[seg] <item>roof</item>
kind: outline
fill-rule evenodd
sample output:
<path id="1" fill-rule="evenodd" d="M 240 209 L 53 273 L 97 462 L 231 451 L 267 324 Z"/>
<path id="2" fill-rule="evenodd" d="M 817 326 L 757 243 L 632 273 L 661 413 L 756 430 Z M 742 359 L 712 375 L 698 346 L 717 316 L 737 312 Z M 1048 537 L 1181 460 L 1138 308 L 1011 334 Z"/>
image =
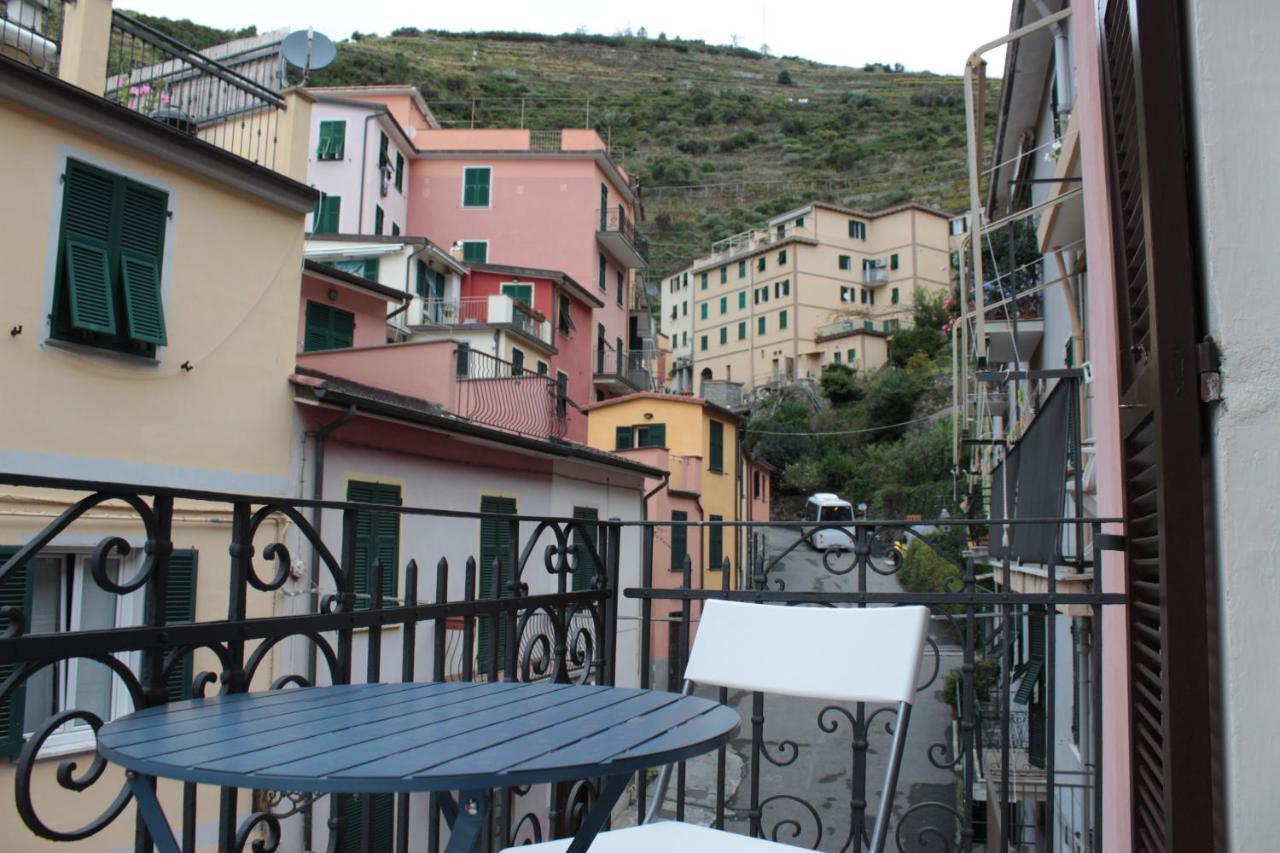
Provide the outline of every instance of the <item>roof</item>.
<path id="1" fill-rule="evenodd" d="M 306 272 L 326 277 L 364 290 L 377 295 L 400 302 L 407 302 L 412 298 L 411 294 L 405 292 L 338 269 L 311 259 L 305 259 L 304 268 Z"/>
<path id="2" fill-rule="evenodd" d="M 429 128 L 438 129 L 442 126 L 432 112 L 417 87 L 407 84 L 372 84 L 368 85 L 359 85 L 312 88 L 312 92 L 323 93 L 329 93 L 323 97 L 331 97 L 342 94 L 381 95 L 408 95 L 414 103 L 427 119 Z"/>
<path id="3" fill-rule="evenodd" d="M 457 416 L 436 403 L 363 384 L 307 368 L 297 367 L 290 379 L 295 388 L 295 395 L 309 396 L 321 403 L 347 407 L 354 406 L 357 411 L 391 418 L 409 424 L 492 442 L 513 450 L 520 450 L 614 468 L 653 478 L 662 477 L 666 472 L 618 455 L 561 439 L 539 438 L 492 427 Z"/>
<path id="4" fill-rule="evenodd" d="M 948 219 L 952 218 L 953 214 L 939 208 L 913 201 L 898 204 L 875 211 L 866 211 L 821 201 L 816 201 L 796 209 L 797 211 L 808 207 L 816 207 L 868 219 L 876 219 L 909 210 L 914 210 Z M 787 214 L 783 214 L 773 219 L 787 218 Z"/>
<path id="5" fill-rule="evenodd" d="M 386 105 L 375 102 L 349 99 L 323 94 L 321 90 L 307 89 L 316 102 L 345 106 L 366 111 L 377 115 L 386 122 L 388 127 L 398 136 L 398 142 L 412 154 L 416 149 L 413 141 Z"/>
<path id="6" fill-rule="evenodd" d="M 588 412 L 638 400 L 647 399 L 690 405 L 698 405 L 725 419 L 741 424 L 744 420 L 738 413 L 702 398 L 690 395 L 672 394 L 667 394 L 655 392 L 636 392 L 589 404 L 583 409 Z"/>
<path id="7" fill-rule="evenodd" d="M 605 303 L 563 271 L 537 268 L 505 265 L 488 263 L 468 263 L 467 267 L 474 271 L 540 278 L 551 280 L 575 294 L 580 300 L 598 307 L 603 307 Z"/>
<path id="8" fill-rule="evenodd" d="M 434 255 L 459 274 L 465 273 L 467 268 L 453 258 L 447 250 L 425 237 L 419 236 L 398 235 L 394 236 L 338 233 L 320 233 L 308 232 L 308 243 L 322 243 L 326 242 L 343 243 L 363 243 L 387 245 L 400 244 L 424 246 Z"/>

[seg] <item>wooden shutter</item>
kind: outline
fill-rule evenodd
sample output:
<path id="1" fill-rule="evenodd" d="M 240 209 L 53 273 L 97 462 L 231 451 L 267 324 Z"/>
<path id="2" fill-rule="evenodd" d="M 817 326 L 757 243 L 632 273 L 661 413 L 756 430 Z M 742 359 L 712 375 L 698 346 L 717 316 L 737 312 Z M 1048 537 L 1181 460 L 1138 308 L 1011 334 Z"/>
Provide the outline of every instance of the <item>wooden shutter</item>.
<path id="1" fill-rule="evenodd" d="M 670 570 L 674 572 L 682 571 L 684 563 L 688 550 L 688 528 L 683 526 L 671 526 L 671 561 Z M 681 522 L 687 521 L 687 512 L 672 510 L 671 515 L 671 520 Z"/>
<path id="2" fill-rule="evenodd" d="M 135 340 L 156 345 L 167 344 L 160 281 L 168 201 L 166 193 L 129 181 L 124 181 L 119 219 L 120 239 L 120 258 L 123 298 L 128 324 L 128 336 Z"/>
<path id="3" fill-rule="evenodd" d="M 370 582 L 374 559 L 380 559 L 382 568 L 381 590 L 384 600 L 395 598 L 398 585 L 399 540 L 400 516 L 394 512 L 360 511 L 356 523 L 356 556 L 354 570 L 355 578 L 354 591 L 361 596 L 371 596 L 373 591 Z M 400 487 L 396 485 L 352 480 L 348 484 L 347 501 L 398 506 L 402 504 Z M 354 609 L 367 609 L 370 605 L 370 598 L 358 598 Z"/>
<path id="4" fill-rule="evenodd" d="M 110 174 L 74 160 L 68 160 L 66 167 L 62 219 L 62 231 L 65 280 L 69 301 L 71 326 L 79 330 L 112 334 L 117 330 L 109 251 L 113 232 L 112 222 L 116 215 L 115 203 L 116 179 Z"/>
<path id="5" fill-rule="evenodd" d="M 724 528 L 719 526 L 707 527 L 708 535 L 708 570 L 721 570 L 723 559 L 723 538 Z M 708 517 L 708 521 L 717 522 L 723 520 L 723 516 L 713 514 Z"/>
<path id="6" fill-rule="evenodd" d="M 618 426 L 615 430 L 615 449 L 630 449 L 634 447 L 634 435 L 632 427 L 628 426 Z"/>
<path id="7" fill-rule="evenodd" d="M 21 750 L 23 743 L 23 710 L 25 706 L 25 684 L 17 689 L 9 698 L 0 704 L 0 757 L 16 757 Z M 30 615 L 32 596 L 33 574 L 25 564 L 11 571 L 0 584 L 0 608 L 18 607 L 25 614 Z M 0 685 L 20 667 L 18 663 L 0 664 Z M 14 555 L 18 548 L 0 548 L 0 565 Z M 0 615 L 0 635 L 9 629 L 9 620 Z"/>
<path id="8" fill-rule="evenodd" d="M 486 168 L 467 168 L 464 172 L 464 206 L 471 207 L 488 207 L 490 198 L 490 170 Z"/>
<path id="9" fill-rule="evenodd" d="M 1041 605 L 1028 608 L 1027 646 L 1028 656 L 1014 701 L 1028 706 L 1028 758 L 1031 765 L 1043 769 L 1046 765 L 1046 753 L 1047 741 L 1046 732 L 1047 718 L 1043 700 L 1042 684 L 1045 670 L 1046 632 L 1047 611 Z"/>
<path id="10" fill-rule="evenodd" d="M 598 547 L 600 539 L 598 526 L 590 525 L 587 527 L 588 533 L 585 537 L 581 530 L 575 529 L 573 535 L 573 546 L 577 562 L 572 578 L 572 591 L 590 590 L 598 569 L 592 553 L 591 547 Z M 574 507 L 573 518 L 593 521 L 598 521 L 598 510 L 594 508 Z"/>
<path id="11" fill-rule="evenodd" d="M 375 205 L 375 214 L 374 229 L 376 235 L 382 235 L 384 226 L 384 212 L 380 205 Z"/>
<path id="12" fill-rule="evenodd" d="M 482 599 L 492 599 L 506 595 L 506 588 L 511 580 L 514 569 L 509 544 L 509 525 L 502 520 L 482 519 L 480 534 L 479 583 L 478 597 Z M 488 673 L 491 636 L 490 619 L 481 617 L 476 634 L 477 673 Z M 516 511 L 516 499 L 488 496 L 482 496 L 480 511 L 484 513 L 514 515 Z M 499 652 L 504 648 L 505 633 L 500 620 L 497 640 Z M 495 560 L 499 565 L 499 575 L 495 575 L 494 568 Z"/>
<path id="13" fill-rule="evenodd" d="M 402 191 L 403 187 L 404 157 L 400 152 L 397 152 L 395 166 L 395 185 L 396 189 Z"/>
<path id="14" fill-rule="evenodd" d="M 364 803 L 369 802 L 369 818 L 372 823 L 371 842 L 368 853 L 390 853 L 394 850 L 395 794 L 374 794 L 363 796 L 350 796 L 346 798 L 340 848 L 343 853 L 360 853 L 365 814 Z"/>
<path id="15" fill-rule="evenodd" d="M 194 549 L 176 549 L 170 554 L 167 578 L 165 616 L 165 624 L 179 624 L 195 622 L 198 552 Z M 193 657 L 188 653 L 182 661 L 173 667 L 166 681 L 166 702 L 174 702 L 192 698 Z"/>
<path id="16" fill-rule="evenodd" d="M 1200 332 L 1199 293 L 1190 220 L 1180 11 L 1177 5 L 1147 0 L 1108 0 L 1103 17 L 1104 86 L 1118 328 L 1127 556 L 1132 836 L 1134 851 L 1204 851 L 1222 847 L 1217 772 L 1220 738 L 1214 707 L 1217 692 L 1211 641 L 1213 569 L 1206 550 L 1212 522 L 1211 491 L 1205 484 L 1195 347 Z"/>
<path id="17" fill-rule="evenodd" d="M 318 208 L 319 215 L 313 229 L 315 233 L 335 233 L 339 231 L 341 205 L 341 197 L 334 195 L 326 195 L 321 198 Z"/>
<path id="18" fill-rule="evenodd" d="M 720 472 L 724 470 L 724 449 L 723 445 L 724 439 L 722 422 L 712 420 L 710 424 L 709 449 L 709 470 Z"/>
<path id="19" fill-rule="evenodd" d="M 379 167 L 385 167 L 390 165 L 389 152 L 389 140 L 384 132 L 380 136 L 379 159 Z"/>
<path id="20" fill-rule="evenodd" d="M 487 262 L 487 254 L 488 244 L 482 241 L 467 241 L 463 243 L 463 260 L 468 262 L 483 263 Z"/>
<path id="21" fill-rule="evenodd" d="M 334 160 L 343 159 L 345 152 L 345 133 L 346 125 L 345 121 L 323 121 L 320 123 L 319 140 L 317 155 L 318 159 L 325 160 Z"/>

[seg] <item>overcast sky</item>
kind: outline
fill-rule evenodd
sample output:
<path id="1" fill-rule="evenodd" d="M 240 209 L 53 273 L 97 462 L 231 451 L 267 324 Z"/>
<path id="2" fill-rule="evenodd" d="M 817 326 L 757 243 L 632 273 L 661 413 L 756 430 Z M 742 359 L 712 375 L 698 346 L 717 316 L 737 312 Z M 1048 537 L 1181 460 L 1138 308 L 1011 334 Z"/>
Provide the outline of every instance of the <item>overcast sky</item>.
<path id="1" fill-rule="evenodd" d="M 358 3 L 331 0 L 117 0 L 117 7 L 225 28 L 257 25 L 260 30 L 313 27 L 335 39 L 348 37 L 353 30 L 384 34 L 401 25 L 450 30 L 513 30 L 561 33 L 584 28 L 587 32 L 608 34 L 644 27 L 652 38 L 660 33 L 728 45 L 736 35 L 739 44 L 755 49 L 766 43 L 774 55 L 794 55 L 826 63 L 855 66 L 874 61 L 900 62 L 909 69 L 959 75 L 969 50 L 1008 31 L 1011 0 L 822 0 L 799 3 L 774 0 L 650 0 L 638 4 L 579 0 L 484 0 L 468 3 L 386 0 Z M 990 76 L 1002 73 L 1003 53 L 988 54 Z"/>

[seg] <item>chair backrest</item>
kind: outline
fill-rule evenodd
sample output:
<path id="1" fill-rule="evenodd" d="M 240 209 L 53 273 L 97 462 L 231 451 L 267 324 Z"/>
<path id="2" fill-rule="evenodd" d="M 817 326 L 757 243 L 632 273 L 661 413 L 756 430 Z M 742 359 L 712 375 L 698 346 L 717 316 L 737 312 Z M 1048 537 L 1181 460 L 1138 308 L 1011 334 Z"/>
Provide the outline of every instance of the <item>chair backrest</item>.
<path id="1" fill-rule="evenodd" d="M 913 702 L 929 617 L 926 607 L 822 608 L 708 600 L 704 606 L 684 677 L 695 683 L 794 696 L 878 703 Z"/>

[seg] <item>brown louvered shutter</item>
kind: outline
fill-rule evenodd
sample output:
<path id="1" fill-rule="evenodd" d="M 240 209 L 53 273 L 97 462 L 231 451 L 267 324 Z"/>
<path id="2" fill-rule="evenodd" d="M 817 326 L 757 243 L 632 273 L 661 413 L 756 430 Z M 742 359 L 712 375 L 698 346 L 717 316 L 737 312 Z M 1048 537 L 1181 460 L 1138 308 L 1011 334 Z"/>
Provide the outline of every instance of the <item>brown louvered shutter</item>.
<path id="1" fill-rule="evenodd" d="M 1133 846 L 1135 851 L 1206 851 L 1221 847 L 1214 767 L 1217 742 L 1210 629 L 1212 566 L 1206 551 L 1210 491 L 1204 483 L 1196 359 L 1198 293 L 1190 224 L 1182 79 L 1183 67 L 1178 6 L 1152 0 L 1107 0 L 1103 23 L 1105 91 L 1118 317 L 1129 610 L 1130 741 Z"/>

